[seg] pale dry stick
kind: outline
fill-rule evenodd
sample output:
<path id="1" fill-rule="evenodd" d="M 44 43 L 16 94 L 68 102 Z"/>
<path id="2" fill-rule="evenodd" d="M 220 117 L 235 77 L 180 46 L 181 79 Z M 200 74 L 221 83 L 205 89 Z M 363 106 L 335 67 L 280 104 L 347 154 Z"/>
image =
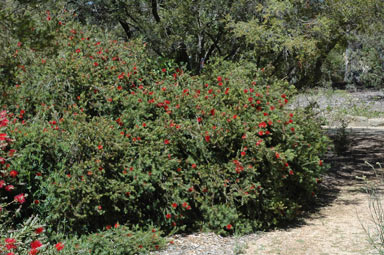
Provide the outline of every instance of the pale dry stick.
<path id="1" fill-rule="evenodd" d="M 373 184 L 367 183 L 369 185 L 366 190 L 370 197 L 369 200 L 369 206 L 371 221 L 374 225 L 374 233 L 370 232 L 367 226 L 364 225 L 358 215 L 358 218 L 365 233 L 367 234 L 368 240 L 373 247 L 381 254 L 384 254 L 384 212 L 382 200 L 380 197 L 378 189 L 377 184 Z M 383 177 L 379 174 L 374 166 L 366 161 L 364 163 L 372 168 L 375 174 L 380 180 L 383 185 Z M 381 165 L 378 161 L 376 164 L 382 169 Z M 374 235 L 379 235 L 376 237 L 372 236 Z"/>

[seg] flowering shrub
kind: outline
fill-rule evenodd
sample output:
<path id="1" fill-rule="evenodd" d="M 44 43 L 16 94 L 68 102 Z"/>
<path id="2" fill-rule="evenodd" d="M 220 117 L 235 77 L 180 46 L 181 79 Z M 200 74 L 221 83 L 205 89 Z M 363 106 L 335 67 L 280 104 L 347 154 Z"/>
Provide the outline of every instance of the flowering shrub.
<path id="1" fill-rule="evenodd" d="M 56 249 L 70 252 L 77 242 L 72 235 L 101 231 L 97 234 L 80 237 L 85 246 L 96 254 L 105 254 L 96 247 L 107 246 L 117 252 L 116 242 L 122 245 L 121 254 L 128 250 L 139 252 L 161 247 L 162 239 L 153 238 L 149 231 L 140 231 L 152 225 L 167 234 L 177 231 L 210 230 L 223 235 L 248 232 L 273 226 L 294 219 L 315 195 L 318 179 L 323 171 L 321 156 L 325 151 L 327 139 L 323 135 L 318 124 L 299 111 L 287 111 L 284 107 L 294 91 L 286 82 L 270 80 L 263 71 L 251 66 L 214 66 L 208 75 L 197 77 L 186 74 L 179 68 L 159 66 L 149 62 L 145 48 L 140 41 L 126 43 L 91 37 L 89 32 L 81 32 L 73 24 L 62 22 L 56 36 L 59 52 L 49 56 L 21 48 L 18 54 L 27 62 L 17 73 L 18 83 L 6 90 L 7 102 L 15 102 L 7 107 L 10 112 L 9 132 L 14 139 L 12 148 L 17 152 L 11 161 L 2 163 L 2 177 L 7 177 L 4 186 L 13 181 L 17 197 L 6 200 L 20 205 L 18 223 L 34 214 L 44 219 L 50 243 L 57 243 Z M 118 239 L 131 233 L 129 229 L 137 230 L 139 239 Z M 1 154 L 13 154 L 4 145 Z M 110 228 L 119 223 L 131 228 Z M 60 235 L 69 236 L 64 247 Z M 32 249 L 39 249 L 37 241 Z"/>

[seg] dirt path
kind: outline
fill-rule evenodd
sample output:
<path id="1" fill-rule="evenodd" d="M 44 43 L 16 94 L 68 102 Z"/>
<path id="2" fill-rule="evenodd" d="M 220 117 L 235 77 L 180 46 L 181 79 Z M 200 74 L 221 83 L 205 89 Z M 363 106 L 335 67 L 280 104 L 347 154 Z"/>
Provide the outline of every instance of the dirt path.
<path id="1" fill-rule="evenodd" d="M 373 171 L 364 161 L 373 164 L 384 161 L 384 129 L 353 129 L 349 136 L 351 143 L 344 155 L 336 155 L 330 156 L 328 161 L 332 166 L 324 181 L 324 190 L 319 196 L 321 204 L 316 211 L 311 213 L 295 226 L 283 230 L 279 230 L 263 233 L 258 239 L 248 242 L 248 248 L 245 254 L 250 255 L 264 254 L 273 255 L 342 255 L 357 254 L 361 255 L 376 254 L 372 247 L 368 244 L 367 236 L 363 229 L 362 224 L 370 229 L 374 226 L 371 221 L 368 196 L 363 190 L 364 182 L 354 177 L 364 175 L 372 179 L 374 178 Z"/>

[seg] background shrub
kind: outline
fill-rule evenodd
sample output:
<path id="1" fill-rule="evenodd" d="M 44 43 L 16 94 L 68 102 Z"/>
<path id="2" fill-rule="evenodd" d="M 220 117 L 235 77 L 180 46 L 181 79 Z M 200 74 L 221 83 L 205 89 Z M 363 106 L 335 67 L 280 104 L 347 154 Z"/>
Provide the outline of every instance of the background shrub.
<path id="1" fill-rule="evenodd" d="M 252 64 L 223 62 L 208 68 L 205 75 L 192 76 L 167 60 L 159 65 L 148 60 L 144 44 L 139 40 L 128 43 L 111 41 L 94 31 L 94 38 L 70 22 L 57 28 L 56 41 L 59 51 L 49 55 L 22 47 L 18 52 L 25 62 L 16 74 L 17 84 L 6 91 L 6 101 L 15 103 L 6 107 L 10 112 L 9 134 L 14 141 L 12 147 L 15 151 L 4 172 L 14 169 L 19 173 L 11 180 L 15 182 L 15 194 L 25 194 L 26 200 L 11 227 L 16 227 L 32 215 L 39 215 L 46 227 L 46 233 L 52 243 L 61 242 L 67 236 L 66 252 L 77 254 L 73 249 L 78 241 L 84 244 L 84 252 L 126 254 L 127 249 L 137 253 L 139 245 L 149 249 L 160 247 L 164 241 L 148 234 L 151 226 L 161 233 L 168 234 L 183 231 L 210 230 L 220 234 L 245 233 L 274 226 L 294 219 L 312 200 L 315 195 L 318 180 L 323 172 L 321 157 L 326 149 L 327 140 L 316 122 L 299 110 L 286 110 L 285 106 L 295 91 L 287 82 L 270 78 L 270 74 Z M 127 235 L 138 230 L 140 239 L 117 239 L 121 235 Z M 110 229 L 119 224 L 129 227 Z M 8 201 L 13 201 L 13 195 L 8 195 Z M 117 251 L 116 242 L 122 245 Z"/>

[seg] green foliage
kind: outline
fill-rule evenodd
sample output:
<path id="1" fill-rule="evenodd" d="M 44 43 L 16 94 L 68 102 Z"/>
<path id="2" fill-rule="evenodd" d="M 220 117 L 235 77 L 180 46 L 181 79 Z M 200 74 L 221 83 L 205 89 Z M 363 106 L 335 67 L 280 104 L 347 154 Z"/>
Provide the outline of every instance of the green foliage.
<path id="1" fill-rule="evenodd" d="M 327 141 L 318 123 L 301 110 L 288 111 L 285 107 L 295 92 L 294 86 L 271 76 L 267 70 L 257 68 L 254 63 L 240 62 L 236 64 L 218 58 L 202 76 L 193 76 L 174 66 L 173 62 L 163 58 L 159 64 L 148 58 L 148 51 L 140 39 L 124 42 L 111 40 L 96 27 L 82 28 L 64 13 L 47 20 L 58 25 L 51 43 L 56 46 L 57 52 L 35 51 L 26 46 L 18 49 L 21 66 L 14 73 L 15 85 L 5 87 L 5 96 L 0 99 L 8 111 L 7 135 L 15 141 L 9 138 L 0 155 L 8 155 L 1 167 L 2 177 L 16 188 L 11 191 L 0 189 L 1 194 L 11 205 L 4 213 L 18 211 L 12 222 L 0 222 L 10 229 L 15 229 L 32 215 L 39 215 L 46 227 L 47 243 L 66 242 L 63 251 L 69 254 L 79 254 L 76 243 L 82 253 L 103 254 L 122 254 L 144 252 L 164 245 L 159 235 L 203 229 L 225 235 L 269 228 L 294 219 L 314 199 L 317 186 L 317 180 L 325 170 L 320 159 L 326 149 Z M 52 245 L 43 250 L 49 254 L 58 249 Z M 16 194 L 22 194 L 26 201 L 14 200 Z M 126 227 L 110 228 L 119 223 Z M 12 142 L 13 153 L 7 146 Z M 11 169 L 17 171 L 16 175 L 10 173 Z M 152 231 L 156 227 L 156 239 Z"/>
<path id="2" fill-rule="evenodd" d="M 383 88 L 384 84 L 384 57 L 383 53 L 384 47 L 384 41 L 379 35 L 380 31 L 384 31 L 382 27 L 381 30 L 377 29 L 376 33 L 371 35 L 367 34 L 357 36 L 354 40 L 356 42 L 362 47 L 354 50 L 351 55 L 351 68 L 350 72 L 357 74 L 357 79 L 356 83 L 365 87 Z"/>
<path id="3" fill-rule="evenodd" d="M 147 254 L 151 251 L 159 250 L 165 246 L 165 239 L 161 237 L 162 233 L 154 228 L 143 230 L 143 226 L 130 227 L 117 225 L 112 226 L 108 226 L 108 229 L 92 234 L 79 237 L 66 238 L 62 235 L 62 240 L 63 248 L 60 252 L 64 254 L 83 255 L 93 254 L 104 255 L 112 254 L 121 255 Z M 46 250 L 44 254 L 58 254 L 56 247 L 51 246 L 50 248 Z"/>
<path id="4" fill-rule="evenodd" d="M 107 229 L 88 235 L 68 237 L 59 233 L 53 238 L 60 241 L 52 240 L 50 243 L 47 237 L 47 231 L 40 221 L 37 217 L 31 217 L 17 227 L 18 228 L 10 233 L 1 233 L 0 246 L 0 252 L 7 254 L 12 251 L 16 254 L 24 255 L 37 254 L 53 255 L 54 254 L 71 254 L 75 255 L 92 254 L 97 254 L 101 255 L 106 254 L 126 255 L 135 254 L 148 254 L 149 251 L 158 250 L 164 247 L 165 243 L 165 239 L 161 237 L 161 232 L 152 227 L 144 231 L 142 227 L 129 227 L 116 224 L 113 226 L 107 226 Z"/>
<path id="5" fill-rule="evenodd" d="M 267 67 L 276 77 L 286 78 L 300 88 L 316 86 L 320 82 L 324 72 L 323 65 L 330 53 L 337 47 L 345 48 L 351 33 L 358 31 L 367 31 L 371 23 L 376 25 L 375 19 L 380 19 L 382 14 L 378 9 L 384 5 L 382 1 L 343 0 L 339 1 L 320 1 L 288 0 L 284 1 L 268 0 L 259 4 L 257 9 L 258 14 L 245 22 L 233 22 L 231 26 L 235 35 L 240 38 L 245 38 L 251 51 L 247 56 L 249 60 L 256 62 L 258 66 Z M 327 72 L 333 72 L 332 68 Z"/>
<path id="6" fill-rule="evenodd" d="M 197 1 L 187 0 L 183 1 L 171 0 L 164 1 L 146 0 L 92 1 L 92 4 L 85 4 L 89 1 L 84 1 L 68 2 L 69 6 L 77 10 L 80 20 L 99 24 L 106 27 L 112 27 L 121 26 L 124 30 L 125 35 L 130 39 L 138 37 L 142 37 L 153 51 L 159 56 L 172 59 L 179 64 L 187 64 L 188 69 L 196 73 L 200 73 L 202 61 L 207 62 L 211 57 L 220 56 L 230 59 L 237 57 L 243 45 L 243 41 L 236 39 L 226 27 L 230 20 L 237 21 L 246 21 L 253 15 L 257 1 L 201 0 Z"/>
<path id="7" fill-rule="evenodd" d="M 21 85 L 8 93 L 18 108 L 9 108 L 21 114 L 17 117 L 25 124 L 13 124 L 18 131 L 14 133 L 15 145 L 18 155 L 12 162 L 11 168 L 19 169 L 21 181 L 29 183 L 28 189 L 23 191 L 31 195 L 31 200 L 42 201 L 37 205 L 28 203 L 30 210 L 39 212 L 54 230 L 84 232 L 96 230 L 115 223 L 147 225 L 152 223 L 168 232 L 175 228 L 193 230 L 204 224 L 210 229 L 223 234 L 232 232 L 225 227 L 230 224 L 241 232 L 272 226 L 295 217 L 301 207 L 310 200 L 322 171 L 319 165 L 319 157 L 325 149 L 325 141 L 317 124 L 308 120 L 302 112 L 285 112 L 284 107 L 293 92 L 286 83 L 265 78 L 266 74 L 250 65 L 249 71 L 241 65 L 225 64 L 212 68 L 211 77 L 192 77 L 182 72 L 148 66 L 140 43 L 98 42 L 80 31 L 64 27 L 58 34 L 63 49 L 55 56 L 41 63 L 41 54 L 30 57 L 31 64 L 25 70 L 18 73 Z M 224 77 L 218 76 L 219 70 L 223 71 Z"/>

